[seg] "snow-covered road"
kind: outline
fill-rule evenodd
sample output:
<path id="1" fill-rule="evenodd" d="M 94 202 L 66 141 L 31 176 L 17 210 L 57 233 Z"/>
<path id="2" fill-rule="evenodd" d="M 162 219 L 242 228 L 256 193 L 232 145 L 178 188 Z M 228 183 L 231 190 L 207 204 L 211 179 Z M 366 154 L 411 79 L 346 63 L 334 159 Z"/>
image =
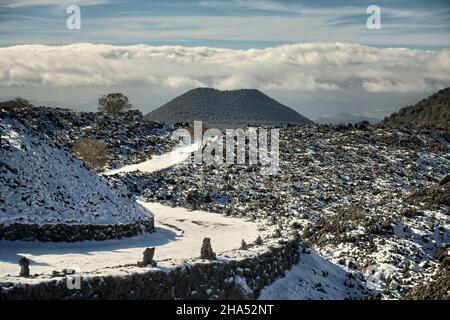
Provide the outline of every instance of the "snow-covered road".
<path id="1" fill-rule="evenodd" d="M 159 156 L 155 156 L 148 160 L 140 163 L 126 166 L 116 169 L 110 170 L 104 173 L 104 175 L 110 175 L 127 173 L 137 171 L 150 173 L 162 170 L 183 162 L 187 160 L 190 157 L 191 153 L 196 151 L 199 147 L 198 142 L 193 144 L 176 148 L 170 152 Z"/>
<path id="2" fill-rule="evenodd" d="M 181 262 L 186 259 L 199 258 L 201 245 L 204 237 L 210 237 L 213 249 L 216 253 L 220 254 L 240 247 L 242 238 L 248 243 L 252 242 L 261 234 L 256 223 L 239 219 L 202 211 L 189 211 L 183 208 L 175 208 L 153 203 L 139 201 L 140 204 L 154 213 L 156 232 L 126 239 L 99 241 L 86 241 L 74 243 L 44 243 L 36 241 L 0 241 L 0 281 L 24 281 L 16 276 L 19 270 L 18 262 L 21 256 L 25 256 L 31 260 L 30 266 L 32 274 L 38 274 L 48 277 L 53 270 L 60 271 L 66 268 L 75 269 L 81 273 L 112 273 L 115 266 L 133 264 L 142 259 L 144 248 L 152 246 L 156 247 L 155 259 L 160 266 L 170 266 Z M 136 171 L 154 172 L 186 160 L 189 156 L 198 146 L 192 145 L 149 160 L 139 164 L 127 166 L 119 169 L 120 173 Z M 31 279 L 26 281 L 35 281 Z"/>
<path id="3" fill-rule="evenodd" d="M 188 211 L 183 208 L 173 208 L 154 203 L 144 203 L 140 203 L 155 213 L 156 223 L 156 233 L 146 234 L 131 238 L 102 241 L 85 241 L 73 243 L 44 243 L 36 241 L 0 241 L 0 281 L 14 281 L 16 277 L 8 277 L 8 275 L 17 276 L 19 269 L 18 262 L 21 256 L 26 256 L 31 262 L 30 266 L 32 274 L 38 273 L 48 276 L 55 270 L 60 271 L 65 268 L 74 269 L 81 273 L 111 273 L 110 268 L 119 265 L 133 264 L 142 259 L 142 254 L 146 247 L 156 246 L 155 258 L 160 266 L 170 266 L 181 262 L 185 260 L 199 257 L 203 237 L 210 237 L 214 252 L 221 253 L 239 248 L 242 239 L 249 243 L 255 240 L 258 235 L 258 231 L 255 223 L 236 218 L 231 218 L 220 215 L 198 211 Z"/>

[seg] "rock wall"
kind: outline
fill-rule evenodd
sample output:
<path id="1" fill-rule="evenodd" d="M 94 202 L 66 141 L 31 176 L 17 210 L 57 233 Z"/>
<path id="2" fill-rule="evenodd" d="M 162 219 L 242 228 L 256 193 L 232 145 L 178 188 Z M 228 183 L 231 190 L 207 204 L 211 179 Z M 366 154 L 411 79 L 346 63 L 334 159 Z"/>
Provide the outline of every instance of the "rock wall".
<path id="1" fill-rule="evenodd" d="M 146 272 L 139 272 L 124 276 L 105 276 L 85 277 L 81 279 L 81 288 L 77 290 L 68 290 L 66 278 L 61 278 L 36 284 L 3 285 L 0 294 L 0 300 L 13 299 L 153 299 L 253 299 L 257 297 L 261 289 L 281 276 L 299 260 L 299 244 L 298 239 L 292 239 L 283 244 L 268 248 L 265 252 L 256 256 L 237 261 L 209 261 L 201 260 L 191 264 L 186 264 L 169 269 L 152 269 Z"/>
<path id="2" fill-rule="evenodd" d="M 32 224 L 20 224 L 16 223 L 7 225 L 0 224 L 0 240 L 38 240 L 44 242 L 73 242 L 87 240 L 104 240 L 127 237 L 132 237 L 144 232 L 154 232 L 154 217 L 128 224 L 105 225 L 81 224 L 74 225 L 66 224 L 48 224 L 44 225 Z"/>

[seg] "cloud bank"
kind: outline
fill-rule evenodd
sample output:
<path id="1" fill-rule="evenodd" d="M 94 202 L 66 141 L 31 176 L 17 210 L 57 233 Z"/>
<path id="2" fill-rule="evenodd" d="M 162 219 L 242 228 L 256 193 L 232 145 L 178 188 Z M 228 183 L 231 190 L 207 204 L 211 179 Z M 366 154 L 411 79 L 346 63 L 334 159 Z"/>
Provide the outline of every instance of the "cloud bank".
<path id="1" fill-rule="evenodd" d="M 450 85 L 450 50 L 446 49 L 435 52 L 404 49 L 380 49 L 356 44 L 340 43 L 305 43 L 261 49 L 236 50 L 201 47 L 163 46 L 150 46 L 144 45 L 122 46 L 79 44 L 60 46 L 26 45 L 0 48 L 0 87 L 88 87 L 145 85 L 173 89 L 186 89 L 202 86 L 213 87 L 221 89 L 252 88 L 270 91 L 334 91 L 357 90 L 368 92 L 416 92 L 433 91 Z"/>

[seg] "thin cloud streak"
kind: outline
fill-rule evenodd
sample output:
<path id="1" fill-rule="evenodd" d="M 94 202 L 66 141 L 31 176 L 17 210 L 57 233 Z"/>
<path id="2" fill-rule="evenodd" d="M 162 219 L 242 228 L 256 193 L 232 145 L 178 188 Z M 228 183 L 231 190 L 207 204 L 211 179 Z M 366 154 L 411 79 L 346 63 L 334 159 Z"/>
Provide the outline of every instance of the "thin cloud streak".
<path id="1" fill-rule="evenodd" d="M 207 45 L 230 47 L 233 42 L 252 42 L 247 47 L 264 47 L 266 42 L 271 44 L 309 42 L 346 42 L 361 43 L 374 46 L 388 46 L 416 48 L 450 48 L 449 27 L 450 9 L 432 7 L 416 10 L 410 7 L 397 8 L 388 3 L 382 4 L 382 30 L 367 30 L 366 25 L 367 14 L 365 5 L 352 4 L 347 6 L 325 5 L 317 6 L 269 1 L 246 1 L 173 2 L 164 6 L 160 2 L 142 7 L 142 12 L 138 11 L 135 2 L 131 12 L 125 15 L 122 7 L 104 5 L 93 10 L 87 9 L 87 15 L 82 11 L 82 30 L 68 31 L 65 25 L 66 15 L 64 10 L 54 6 L 36 13 L 32 10 L 28 10 L 25 17 L 23 12 L 11 10 L 5 13 L 5 19 L 0 19 L 0 46 L 8 46 L 18 44 L 66 44 L 80 42 L 118 44 L 160 43 L 171 44 L 182 41 Z M 34 0 L 25 0 L 17 3 L 57 3 L 53 0 L 45 0 L 41 2 Z M 86 5 L 107 2 L 106 0 L 84 0 Z M 182 5 L 190 9 L 186 12 L 180 9 Z M 114 0 L 114 5 L 121 2 Z M 37 17 L 48 18 L 41 20 Z M 202 8 L 208 9 L 205 13 Z"/>

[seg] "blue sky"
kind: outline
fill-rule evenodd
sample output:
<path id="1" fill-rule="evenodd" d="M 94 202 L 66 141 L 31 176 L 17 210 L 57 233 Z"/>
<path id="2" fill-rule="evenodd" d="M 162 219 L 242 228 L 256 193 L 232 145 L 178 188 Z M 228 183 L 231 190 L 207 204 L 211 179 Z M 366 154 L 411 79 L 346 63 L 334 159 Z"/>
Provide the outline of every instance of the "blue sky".
<path id="1" fill-rule="evenodd" d="M 229 1 L 185 0 L 152 1 L 136 0 L 131 1 L 113 0 L 0 0 L 0 46 L 8 46 L 20 44 L 67 44 L 81 42 L 127 45 L 134 44 L 203 46 L 239 49 L 272 47 L 276 45 L 306 42 L 339 42 L 359 43 L 377 47 L 401 47 L 436 50 L 450 47 L 450 5 L 448 1 L 409 1 L 401 0 L 355 1 L 351 0 L 337 1 L 311 1 L 233 0 Z M 70 4 L 77 4 L 81 7 L 82 19 L 82 30 L 66 30 L 65 21 L 68 16 L 64 10 Z M 382 30 L 368 30 L 365 25 L 367 17 L 366 9 L 371 3 L 381 6 Z"/>

